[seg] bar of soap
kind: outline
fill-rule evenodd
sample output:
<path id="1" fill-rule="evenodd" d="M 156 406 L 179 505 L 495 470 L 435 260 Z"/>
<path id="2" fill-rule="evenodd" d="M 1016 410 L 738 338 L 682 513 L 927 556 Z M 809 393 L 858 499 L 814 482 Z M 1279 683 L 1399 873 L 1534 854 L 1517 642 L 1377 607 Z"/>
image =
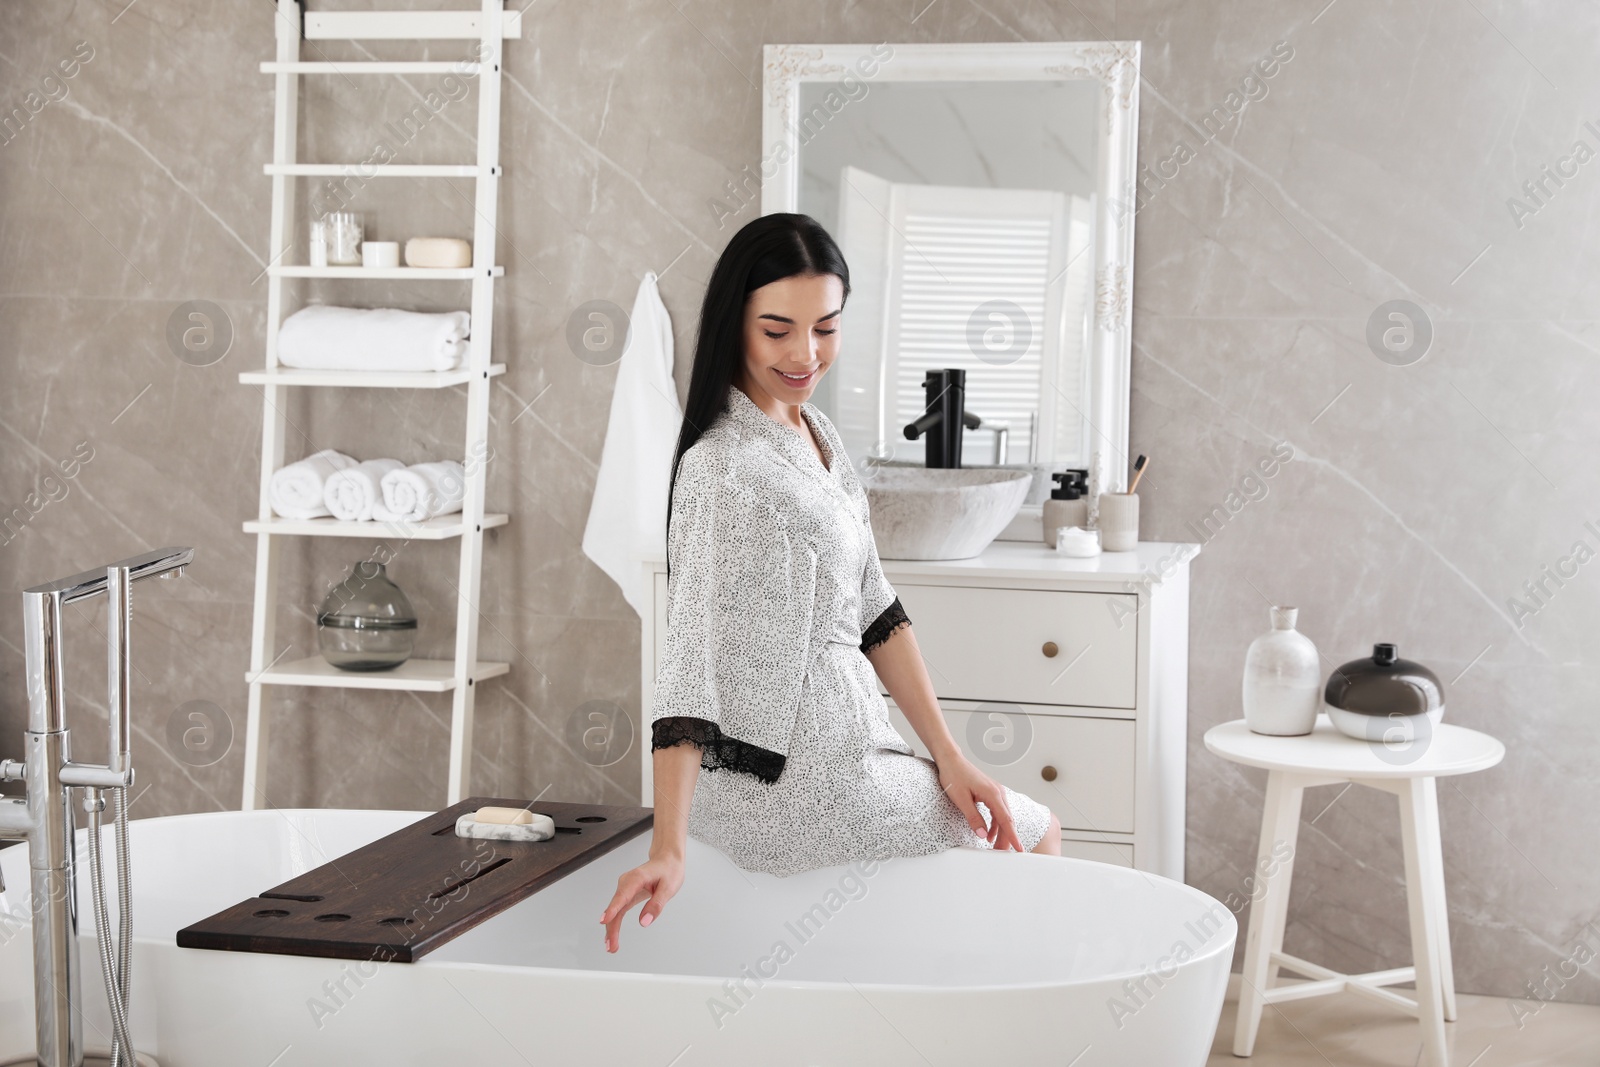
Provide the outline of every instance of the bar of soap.
<path id="1" fill-rule="evenodd" d="M 479 821 L 474 818 L 474 813 L 465 813 L 459 817 L 455 827 L 456 837 L 464 838 L 503 841 L 534 842 L 549 840 L 555 836 L 555 826 L 553 820 L 542 814 L 531 814 L 532 821 L 528 823 L 500 823 Z"/>
<path id="2" fill-rule="evenodd" d="M 492 806 L 488 806 L 477 809 L 473 816 L 476 822 L 483 823 L 522 825 L 530 824 L 535 821 L 533 813 L 529 809 Z"/>
<path id="3" fill-rule="evenodd" d="M 472 266 L 472 246 L 468 241 L 456 238 L 430 237 L 414 237 L 407 241 L 404 252 L 406 265 L 415 268 L 460 268 Z"/>

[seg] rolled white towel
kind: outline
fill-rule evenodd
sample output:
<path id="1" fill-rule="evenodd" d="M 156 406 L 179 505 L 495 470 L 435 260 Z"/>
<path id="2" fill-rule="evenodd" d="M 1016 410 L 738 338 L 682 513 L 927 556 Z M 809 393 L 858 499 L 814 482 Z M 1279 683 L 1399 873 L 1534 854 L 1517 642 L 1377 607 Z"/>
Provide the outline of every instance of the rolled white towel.
<path id="1" fill-rule="evenodd" d="M 372 519 L 375 505 L 382 499 L 381 480 L 386 474 L 404 469 L 404 464 L 394 459 L 376 459 L 359 463 L 351 467 L 334 472 L 326 481 L 324 493 L 324 505 L 335 518 L 344 521 L 364 521 Z"/>
<path id="2" fill-rule="evenodd" d="M 458 512 L 462 508 L 465 484 L 465 472 L 462 464 L 455 461 L 441 461 L 419 464 L 385 474 L 380 482 L 384 501 L 374 508 L 374 518 L 380 521 L 402 521 L 419 522 L 434 517 Z"/>
<path id="3" fill-rule="evenodd" d="M 269 494 L 272 510 L 282 517 L 290 519 L 306 519 L 326 516 L 330 514 L 325 502 L 325 489 L 328 479 L 337 472 L 353 467 L 357 461 L 333 449 L 326 449 L 295 463 L 288 464 L 274 473 L 270 481 Z"/>
<path id="4" fill-rule="evenodd" d="M 447 371 L 461 366 L 469 349 L 470 319 L 469 312 L 421 313 L 388 308 L 364 309 L 316 305 L 299 310 L 283 321 L 278 334 L 278 358 L 284 365 L 303 369 L 425 371 Z"/>

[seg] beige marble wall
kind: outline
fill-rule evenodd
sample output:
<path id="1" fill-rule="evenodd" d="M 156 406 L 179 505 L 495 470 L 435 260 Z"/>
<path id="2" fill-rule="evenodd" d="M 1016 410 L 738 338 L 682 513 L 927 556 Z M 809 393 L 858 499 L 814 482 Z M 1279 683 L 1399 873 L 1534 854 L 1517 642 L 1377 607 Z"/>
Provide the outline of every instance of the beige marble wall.
<path id="1" fill-rule="evenodd" d="M 623 802 L 638 785 L 634 760 L 599 769 L 573 757 L 563 739 L 585 701 L 638 708 L 637 619 L 579 548 L 615 371 L 578 361 L 563 340 L 569 314 L 589 299 L 629 305 L 640 273 L 657 270 L 683 346 L 713 258 L 750 205 L 720 226 L 710 203 L 759 152 L 760 45 L 774 41 L 1143 40 L 1142 161 L 1176 160 L 1138 213 L 1133 444 L 1154 460 L 1143 487 L 1149 537 L 1183 539 L 1277 441 L 1291 441 L 1298 456 L 1210 539 L 1194 570 L 1188 879 L 1220 896 L 1237 889 L 1251 864 L 1263 779 L 1209 758 L 1198 742 L 1208 726 L 1235 716 L 1240 660 L 1272 603 L 1294 603 L 1331 666 L 1384 639 L 1437 668 L 1449 685 L 1450 719 L 1500 735 L 1511 749 L 1505 765 L 1440 789 L 1459 986 L 1513 997 L 1561 965 L 1600 901 L 1595 850 L 1598 563 L 1587 564 L 1525 616 L 1507 602 L 1595 533 L 1596 303 L 1600 271 L 1587 240 L 1600 198 L 1600 162 L 1590 162 L 1515 219 L 1506 201 L 1581 141 L 1600 149 L 1591 47 L 1600 17 L 1578 5 L 1372 3 L 840 0 L 542 0 L 527 10 L 527 37 L 507 50 L 497 356 L 511 367 L 494 391 L 489 503 L 514 518 L 487 542 L 482 651 L 514 668 L 479 694 L 476 781 L 482 791 Z M 12 7 L 0 25 L 0 102 L 15 115 L 0 147 L 0 512 L 23 507 L 26 523 L 0 547 L 0 587 L 11 590 L 152 545 L 190 543 L 199 555 L 190 575 L 137 597 L 139 815 L 228 808 L 239 801 L 242 738 L 214 765 L 185 761 L 169 733 L 184 702 L 211 701 L 242 731 L 254 546 L 238 524 L 254 512 L 261 403 L 235 376 L 262 359 L 271 106 L 272 6 L 265 0 L 55 0 Z M 449 705 L 443 697 L 273 690 L 270 797 L 275 805 L 436 806 L 443 796 Z M 1347 970 L 1394 965 L 1407 957 L 1396 813 L 1384 795 L 1309 795 L 1288 949 Z M 460 449 L 459 393 L 297 396 L 289 416 L 300 444 L 419 459 Z M 338 160 L 432 86 L 386 78 L 354 88 L 332 79 L 307 95 L 307 154 Z M 464 181 L 395 188 L 372 182 L 357 201 L 384 237 L 470 228 Z M 288 547 L 281 632 L 308 654 L 319 594 L 367 545 L 314 541 Z M 427 650 L 448 650 L 454 545 L 403 546 L 391 571 L 424 611 Z M 224 307 L 237 336 L 226 359 L 205 368 L 179 362 L 164 339 L 173 308 L 196 298 Z M 1373 310 L 1398 298 L 1424 307 L 1435 332 L 1427 358 L 1406 367 L 1380 362 L 1364 337 Z M 80 753 L 97 755 L 102 682 L 95 614 L 74 611 L 72 692 Z M 16 754 L 24 715 L 16 601 L 0 615 L 0 753 Z M 463 158 L 472 126 L 470 103 L 450 103 L 405 152 L 411 163 Z M 1197 126 L 1280 41 L 1294 52 L 1237 117 Z M 1561 998 L 1600 1002 L 1594 964 L 1559 990 Z M 444 306 L 450 294 L 422 287 L 361 296 Z"/>

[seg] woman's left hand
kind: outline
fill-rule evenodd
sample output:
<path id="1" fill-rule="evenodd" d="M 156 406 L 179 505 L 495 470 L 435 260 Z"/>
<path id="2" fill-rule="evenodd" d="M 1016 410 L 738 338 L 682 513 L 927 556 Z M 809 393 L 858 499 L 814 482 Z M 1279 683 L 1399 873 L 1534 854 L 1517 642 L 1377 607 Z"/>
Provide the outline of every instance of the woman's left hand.
<path id="1" fill-rule="evenodd" d="M 1013 818 L 1006 800 L 1004 788 L 984 774 L 963 755 L 956 754 L 936 762 L 941 788 L 963 813 L 971 829 L 986 840 L 995 850 L 1010 849 L 1019 852 L 1026 852 L 1016 834 Z M 981 801 L 988 809 L 992 818 L 987 826 L 976 804 Z"/>

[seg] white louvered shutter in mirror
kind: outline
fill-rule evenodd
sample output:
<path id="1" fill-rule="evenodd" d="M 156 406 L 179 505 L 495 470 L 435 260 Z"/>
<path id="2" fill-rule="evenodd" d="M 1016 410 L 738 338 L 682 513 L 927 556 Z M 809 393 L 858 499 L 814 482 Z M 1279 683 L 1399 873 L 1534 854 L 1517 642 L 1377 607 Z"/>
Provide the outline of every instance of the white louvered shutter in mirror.
<path id="1" fill-rule="evenodd" d="M 858 449 L 869 434 L 877 451 L 891 445 L 895 458 L 921 462 L 922 442 L 906 442 L 899 431 L 924 412 L 924 372 L 953 366 L 967 371 L 966 409 L 984 420 L 986 428 L 966 432 L 964 465 L 992 462 L 995 424 L 1009 428 L 1009 463 L 1025 462 L 1033 455 L 1060 468 L 1085 459 L 1083 405 L 1091 234 L 1089 201 L 1054 191 L 948 187 L 891 183 L 847 167 L 841 195 L 841 236 L 860 306 L 846 327 L 846 355 L 879 356 L 841 365 L 839 410 Z"/>

